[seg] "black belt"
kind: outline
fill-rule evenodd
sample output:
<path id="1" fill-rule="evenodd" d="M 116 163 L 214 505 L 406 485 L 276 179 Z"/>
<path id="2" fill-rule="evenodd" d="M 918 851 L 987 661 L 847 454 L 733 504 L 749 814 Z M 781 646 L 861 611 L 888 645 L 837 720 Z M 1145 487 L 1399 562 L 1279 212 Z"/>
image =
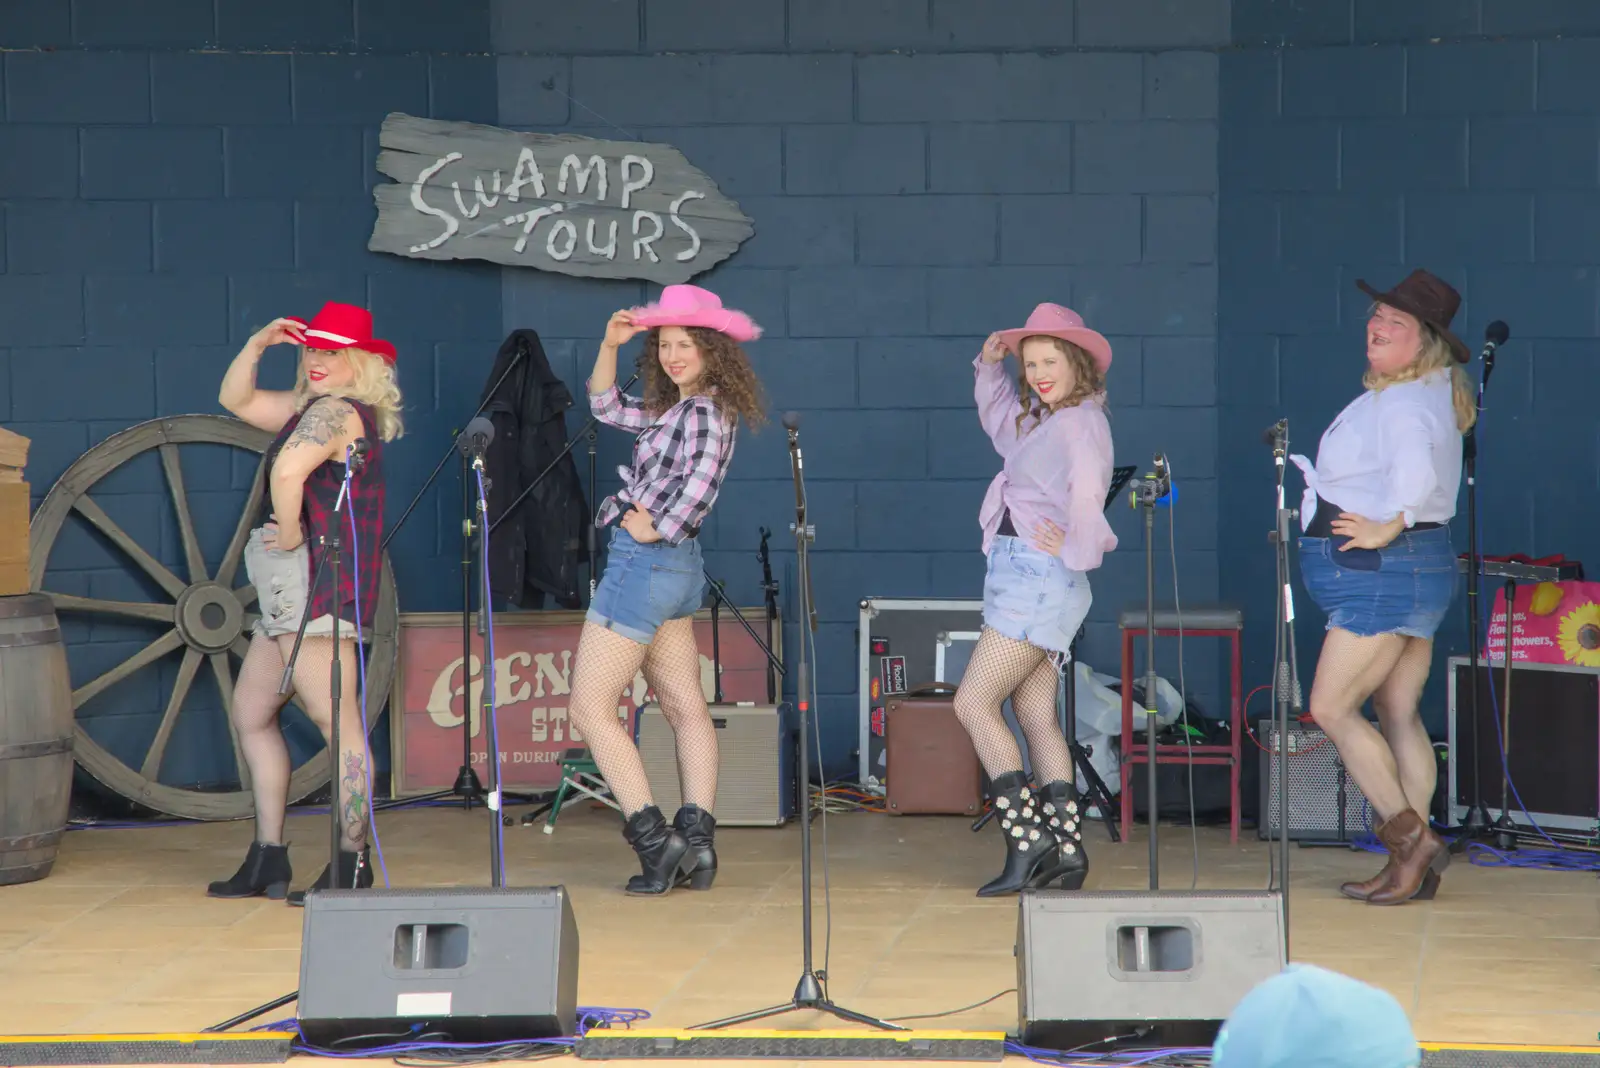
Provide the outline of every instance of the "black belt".
<path id="1" fill-rule="evenodd" d="M 1332 523 L 1339 518 L 1341 510 L 1318 495 L 1316 510 L 1305 532 L 1305 536 L 1317 538 L 1330 538 L 1341 537 L 1333 532 Z M 1413 533 L 1440 528 L 1443 524 L 1436 522 L 1418 522 L 1405 531 Z"/>

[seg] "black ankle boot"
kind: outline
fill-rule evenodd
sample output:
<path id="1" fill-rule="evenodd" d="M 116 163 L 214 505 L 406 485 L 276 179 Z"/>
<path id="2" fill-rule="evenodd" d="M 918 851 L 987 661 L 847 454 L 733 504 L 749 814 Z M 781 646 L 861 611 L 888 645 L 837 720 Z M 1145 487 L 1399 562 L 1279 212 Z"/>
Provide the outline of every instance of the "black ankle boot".
<path id="1" fill-rule="evenodd" d="M 1089 861 L 1082 842 L 1082 811 L 1075 785 L 1066 781 L 1053 781 L 1039 787 L 1041 811 L 1047 831 L 1057 840 L 1057 862 L 1032 885 L 1043 887 L 1058 881 L 1061 889 L 1076 890 L 1082 887 L 1089 869 Z"/>
<path id="2" fill-rule="evenodd" d="M 339 856 L 339 870 L 338 889 L 364 889 L 372 887 L 374 882 L 371 865 L 369 848 L 365 847 L 358 853 L 341 849 Z M 329 867 L 325 866 L 322 873 L 308 890 L 325 889 L 330 888 Z M 291 907 L 304 907 L 307 890 L 289 892 L 287 900 Z"/>
<path id="3" fill-rule="evenodd" d="M 263 894 L 273 900 L 284 900 L 293 877 L 286 845 L 272 845 L 253 840 L 241 868 L 228 880 L 209 883 L 208 896 L 223 898 L 246 898 Z"/>
<path id="4" fill-rule="evenodd" d="M 1056 865 L 1058 853 L 1057 841 L 1044 826 L 1041 810 L 1041 798 L 1033 792 L 1021 770 L 996 777 L 991 783 L 996 812 L 1007 850 L 1004 869 L 999 876 L 979 889 L 977 895 L 985 897 L 1015 893 L 1037 882 L 1037 877 Z"/>
<path id="5" fill-rule="evenodd" d="M 664 895 L 681 879 L 693 862 L 686 839 L 667 824 L 658 807 L 650 804 L 627 819 L 623 832 L 625 838 L 637 853 L 643 874 L 630 877 L 625 887 L 626 893 L 638 895 Z"/>
<path id="6" fill-rule="evenodd" d="M 675 830 L 689 845 L 688 854 L 692 862 L 685 875 L 690 888 L 696 890 L 708 890 L 712 887 L 718 867 L 714 844 L 715 820 L 712 814 L 694 805 L 685 805 L 676 812 L 673 824 Z"/>

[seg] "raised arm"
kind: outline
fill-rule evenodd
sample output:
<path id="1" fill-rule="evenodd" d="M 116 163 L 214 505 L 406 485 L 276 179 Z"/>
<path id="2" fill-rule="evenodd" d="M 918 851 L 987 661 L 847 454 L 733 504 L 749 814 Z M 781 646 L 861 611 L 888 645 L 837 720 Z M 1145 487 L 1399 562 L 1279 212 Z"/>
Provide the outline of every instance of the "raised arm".
<path id="1" fill-rule="evenodd" d="M 620 347 L 646 328 L 634 325 L 632 314 L 625 310 L 614 313 L 609 322 L 587 386 L 592 414 L 602 422 L 620 429 L 639 431 L 650 425 L 653 419 L 638 400 L 621 393 L 616 384 L 617 362 Z"/>
<path id="2" fill-rule="evenodd" d="M 714 503 L 724 474 L 723 456 L 731 428 L 714 403 L 698 402 L 688 406 L 679 433 L 683 434 L 683 446 L 688 462 L 688 471 L 674 492 L 666 501 L 659 515 L 652 516 L 655 529 L 667 544 L 676 546 L 701 524 Z"/>
<path id="3" fill-rule="evenodd" d="M 1020 411 L 1020 403 L 1015 384 L 1005 372 L 1003 361 L 1006 349 L 999 343 L 998 335 L 991 335 L 974 362 L 975 374 L 975 396 L 981 425 L 1003 456 L 1017 440 L 1015 420 Z"/>
<path id="4" fill-rule="evenodd" d="M 1086 572 L 1100 566 L 1105 553 L 1116 549 L 1117 539 L 1105 515 L 1105 501 L 1110 488 L 1114 459 L 1113 445 L 1108 421 L 1099 406 L 1087 400 L 1075 409 L 1059 412 L 1050 422 L 1058 425 L 1055 441 L 1064 452 L 1064 461 L 1058 469 L 1052 491 L 1065 506 L 1068 523 L 1058 555 L 1069 569 Z"/>
<path id="5" fill-rule="evenodd" d="M 229 366 L 219 389 L 219 402 L 224 409 L 250 425 L 274 434 L 281 430 L 295 412 L 296 407 L 292 392 L 260 390 L 256 386 L 258 362 L 267 348 L 280 343 L 303 344 L 304 340 L 299 334 L 299 324 L 292 320 L 279 318 L 260 330 L 248 340 Z"/>
<path id="6" fill-rule="evenodd" d="M 363 435 L 364 429 L 360 415 L 349 401 L 336 397 L 322 397 L 313 401 L 277 455 L 269 476 L 270 493 L 274 517 L 278 524 L 277 549 L 294 549 L 304 540 L 301 518 L 305 480 L 323 463 L 330 460 L 344 462 L 347 448 Z"/>

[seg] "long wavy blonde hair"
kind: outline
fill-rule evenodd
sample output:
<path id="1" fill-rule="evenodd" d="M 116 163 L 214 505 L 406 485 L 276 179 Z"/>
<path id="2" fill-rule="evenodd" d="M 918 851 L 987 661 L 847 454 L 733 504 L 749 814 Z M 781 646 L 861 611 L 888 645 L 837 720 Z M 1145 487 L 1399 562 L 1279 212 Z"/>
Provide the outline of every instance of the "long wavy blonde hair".
<path id="1" fill-rule="evenodd" d="M 1093 400 L 1105 409 L 1108 400 L 1104 377 L 1093 357 L 1083 348 L 1066 340 L 1047 335 L 1030 335 L 1021 339 L 1017 346 L 1018 372 L 1017 389 L 1022 408 L 1016 418 L 1016 428 L 1019 435 L 1023 432 L 1023 421 L 1031 416 L 1036 426 L 1047 413 Z M 1058 402 L 1047 405 L 1029 384 L 1021 355 L 1022 345 L 1036 337 L 1049 342 L 1063 354 L 1074 375 L 1074 383 L 1069 393 Z"/>
<path id="2" fill-rule="evenodd" d="M 379 355 L 356 347 L 342 350 L 352 370 L 354 381 L 348 386 L 329 389 L 323 394 L 344 397 L 361 402 L 372 408 L 381 439 L 386 443 L 403 436 L 402 397 L 393 365 Z M 305 352 L 303 345 L 294 391 L 297 410 L 303 410 L 317 395 L 310 388 L 304 365 Z"/>
<path id="3" fill-rule="evenodd" d="M 1477 412 L 1473 387 L 1462 366 L 1456 359 L 1450 345 L 1439 331 L 1418 318 L 1421 346 L 1417 359 L 1400 370 L 1386 375 L 1377 374 L 1369 367 L 1363 377 L 1363 386 L 1374 392 L 1380 392 L 1389 386 L 1420 379 L 1439 371 L 1447 371 L 1450 377 L 1452 392 L 1452 403 L 1458 430 L 1463 435 L 1475 424 Z M 1369 316 L 1377 309 L 1375 304 L 1369 311 Z"/>

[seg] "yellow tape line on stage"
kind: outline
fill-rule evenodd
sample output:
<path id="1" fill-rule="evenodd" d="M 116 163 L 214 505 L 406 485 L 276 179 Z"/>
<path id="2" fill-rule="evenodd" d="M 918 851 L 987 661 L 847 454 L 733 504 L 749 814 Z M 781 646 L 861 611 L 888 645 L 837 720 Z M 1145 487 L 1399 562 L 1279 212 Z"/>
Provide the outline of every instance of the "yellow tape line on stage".
<path id="1" fill-rule="evenodd" d="M 1584 1046 L 1555 1046 L 1520 1044 L 1464 1043 L 1424 1042 L 1419 1042 L 1420 1049 L 1430 1052 L 1454 1051 L 1473 1052 L 1544 1053 L 1577 1054 L 1600 1055 L 1600 1045 Z"/>

